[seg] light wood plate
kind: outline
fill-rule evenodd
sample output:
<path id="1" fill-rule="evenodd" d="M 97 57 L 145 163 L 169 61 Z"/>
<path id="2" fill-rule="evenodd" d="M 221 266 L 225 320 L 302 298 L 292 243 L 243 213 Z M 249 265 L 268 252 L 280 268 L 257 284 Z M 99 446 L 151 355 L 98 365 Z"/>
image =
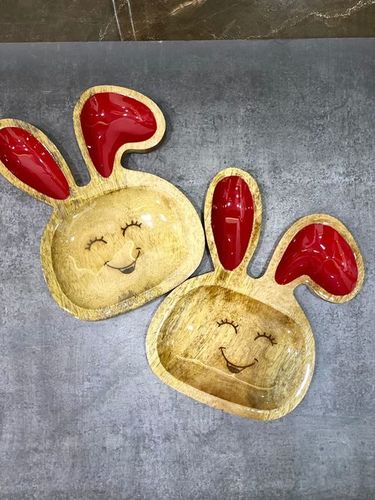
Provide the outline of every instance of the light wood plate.
<path id="1" fill-rule="evenodd" d="M 41 243 L 41 258 L 45 278 L 53 296 L 60 306 L 78 318 L 92 320 L 107 318 L 137 307 L 172 289 L 187 278 L 198 266 L 204 252 L 204 234 L 200 220 L 190 201 L 172 184 L 156 176 L 123 168 L 120 162 L 123 154 L 131 151 L 144 152 L 156 146 L 161 140 L 165 131 L 165 122 L 162 112 L 153 101 L 139 93 L 122 87 L 98 86 L 86 90 L 77 103 L 74 113 L 74 126 L 76 137 L 91 178 L 90 182 L 83 187 L 77 186 L 65 161 L 55 146 L 40 130 L 29 124 L 13 119 L 0 120 L 0 171 L 10 182 L 30 195 L 51 205 L 54 210 L 44 232 Z M 107 128 L 102 129 L 101 117 Z"/>
<path id="2" fill-rule="evenodd" d="M 147 338 L 147 355 L 152 370 L 164 382 L 175 389 L 205 404 L 247 418 L 266 420 L 280 418 L 294 409 L 304 397 L 313 375 L 315 354 L 314 337 L 308 320 L 293 293 L 297 285 L 306 284 L 321 297 L 332 302 L 340 303 L 353 298 L 362 286 L 364 271 L 362 257 L 352 236 L 343 224 L 333 217 L 321 214 L 309 215 L 296 222 L 285 234 L 279 243 L 264 275 L 257 280 L 247 275 L 247 267 L 258 243 L 262 212 L 260 193 L 255 180 L 241 169 L 229 168 L 219 173 L 213 180 L 208 190 L 205 207 L 205 226 L 208 245 L 214 265 L 214 271 L 188 280 L 173 291 L 159 307 L 149 327 Z M 218 186 L 230 179 L 239 179 L 242 184 L 238 199 L 223 191 L 224 200 L 213 198 Z M 240 206 L 245 183 L 248 187 L 252 200 L 252 207 Z M 247 208 L 252 209 L 252 223 L 247 235 L 242 226 Z M 238 218 L 233 211 L 233 202 L 238 203 Z M 343 251 L 347 252 L 347 263 L 342 260 Z M 333 235 L 332 248 L 326 244 Z"/>

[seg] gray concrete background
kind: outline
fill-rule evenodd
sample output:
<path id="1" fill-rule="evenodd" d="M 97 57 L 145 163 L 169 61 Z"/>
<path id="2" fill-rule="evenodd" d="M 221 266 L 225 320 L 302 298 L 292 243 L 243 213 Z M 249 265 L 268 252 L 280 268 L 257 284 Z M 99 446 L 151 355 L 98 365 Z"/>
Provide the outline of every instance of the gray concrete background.
<path id="1" fill-rule="evenodd" d="M 167 115 L 168 133 L 163 145 L 151 154 L 130 156 L 127 165 L 165 177 L 187 193 L 200 212 L 208 183 L 218 170 L 233 164 L 253 173 L 261 187 L 265 213 L 261 242 L 251 268 L 253 275 L 260 275 L 279 237 L 296 218 L 317 211 L 333 214 L 346 223 L 360 244 L 365 259 L 367 275 L 364 289 L 354 301 L 340 306 L 324 302 L 302 287 L 297 293 L 317 336 L 316 372 L 306 398 L 293 413 L 278 421 L 266 424 L 233 417 L 193 401 L 162 384 L 149 370 L 145 354 L 145 333 L 160 299 L 122 316 L 98 323 L 80 322 L 58 308 L 50 296 L 43 279 L 39 258 L 39 241 L 51 210 L 0 179 L 1 324 L 0 339 L 0 494 L 2 499 L 216 499 L 281 498 L 352 499 L 375 498 L 375 418 L 374 243 L 375 202 L 374 197 L 375 40 L 309 40 L 256 42 L 0 45 L 0 115 L 27 120 L 46 131 L 61 149 L 81 183 L 86 177 L 72 128 L 72 108 L 80 93 L 89 86 L 106 83 L 129 86 L 152 97 Z M 207 255 L 198 272 L 211 268 Z"/>

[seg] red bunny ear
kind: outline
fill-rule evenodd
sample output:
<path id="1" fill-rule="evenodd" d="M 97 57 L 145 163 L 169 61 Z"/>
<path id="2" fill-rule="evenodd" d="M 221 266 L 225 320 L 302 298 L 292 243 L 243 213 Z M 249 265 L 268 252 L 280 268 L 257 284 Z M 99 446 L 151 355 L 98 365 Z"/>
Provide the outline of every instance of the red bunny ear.
<path id="1" fill-rule="evenodd" d="M 69 197 L 69 186 L 66 178 L 59 165 L 48 149 L 29 131 L 19 126 L 6 126 L 0 129 L 0 163 L 12 174 L 20 181 L 39 193 L 55 200 L 63 200 Z M 7 175 L 8 179 L 13 183 L 13 179 Z M 6 171 L 2 170 L 5 176 Z M 23 187 L 15 183 L 19 187 Z"/>
<path id="2" fill-rule="evenodd" d="M 248 185 L 242 177 L 237 175 L 231 175 L 225 177 L 218 182 L 215 187 L 212 200 L 211 219 L 211 225 L 218 256 L 221 264 L 225 269 L 231 271 L 237 268 L 243 260 L 247 250 L 252 232 L 254 220 L 254 201 Z"/>
<path id="3" fill-rule="evenodd" d="M 161 120 L 164 124 L 164 119 L 158 107 L 149 99 L 134 91 L 118 88 L 121 92 L 101 91 L 102 87 L 95 87 L 87 91 L 90 95 L 84 103 L 79 118 L 83 136 L 89 155 L 94 166 L 101 176 L 109 177 L 113 170 L 116 153 L 123 145 L 132 145 L 129 149 L 137 150 L 148 149 L 161 140 L 160 136 L 153 141 L 149 141 L 156 133 Z"/>
<path id="4" fill-rule="evenodd" d="M 356 255 L 352 247 L 339 231 L 330 225 L 323 223 L 312 223 L 299 230 L 294 236 L 285 250 L 276 270 L 275 277 L 277 283 L 283 285 L 287 284 L 302 276 L 307 276 L 322 289 L 334 296 L 344 296 L 352 293 L 358 284 L 359 274 L 357 259 L 360 254 Z M 346 236 L 352 236 L 347 232 Z"/>

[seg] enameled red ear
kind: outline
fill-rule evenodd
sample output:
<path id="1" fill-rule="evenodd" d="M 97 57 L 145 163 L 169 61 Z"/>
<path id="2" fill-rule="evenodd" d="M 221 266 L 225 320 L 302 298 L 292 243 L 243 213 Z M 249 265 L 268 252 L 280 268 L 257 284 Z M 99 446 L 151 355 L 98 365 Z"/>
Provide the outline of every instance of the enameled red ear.
<path id="1" fill-rule="evenodd" d="M 122 94 L 113 92 L 101 92 L 93 95 L 87 99 L 83 106 L 80 117 L 82 132 L 92 161 L 99 174 L 104 177 L 109 177 L 112 172 L 116 153 L 120 147 L 126 144 L 146 141 L 154 135 L 157 129 L 157 123 L 154 115 L 150 108 L 138 100 Z"/>
<path id="2" fill-rule="evenodd" d="M 0 160 L 9 171 L 22 182 L 44 195 L 57 200 L 63 200 L 69 197 L 69 185 L 63 173 L 55 160 L 50 153 L 42 143 L 28 131 L 20 127 L 5 127 L 0 130 Z"/>
<path id="3" fill-rule="evenodd" d="M 212 200 L 211 219 L 212 230 L 217 251 L 220 262 L 224 269 L 231 271 L 237 268 L 241 263 L 245 255 L 249 242 L 253 227 L 254 217 L 254 202 L 248 185 L 242 177 L 234 175 L 226 177 L 219 181 L 215 187 Z"/>
<path id="4" fill-rule="evenodd" d="M 277 283 L 283 285 L 287 284 L 304 275 L 308 276 L 318 285 L 330 294 L 338 296 L 343 296 L 352 292 L 357 284 L 358 276 L 358 268 L 355 255 L 351 247 L 341 234 L 331 226 L 320 223 L 314 223 L 303 227 L 293 238 L 286 249 L 276 270 L 275 277 Z"/>

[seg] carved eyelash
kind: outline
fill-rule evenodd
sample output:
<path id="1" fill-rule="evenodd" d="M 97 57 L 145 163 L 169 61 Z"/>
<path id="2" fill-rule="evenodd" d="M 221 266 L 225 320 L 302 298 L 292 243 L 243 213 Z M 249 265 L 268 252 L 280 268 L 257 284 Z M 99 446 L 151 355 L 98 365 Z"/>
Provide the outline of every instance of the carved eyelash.
<path id="1" fill-rule="evenodd" d="M 85 248 L 86 250 L 90 250 L 92 245 L 97 242 L 101 242 L 107 244 L 107 241 L 103 239 L 105 238 L 102 235 L 100 238 L 96 237 L 89 241 L 86 246 Z"/>
<path id="2" fill-rule="evenodd" d="M 256 339 L 263 337 L 269 340 L 273 346 L 274 345 L 277 344 L 276 340 L 271 334 L 263 333 L 259 333 L 259 331 L 254 339 L 254 340 L 258 340 Z"/>
<path id="3" fill-rule="evenodd" d="M 226 324 L 230 325 L 234 328 L 236 333 L 238 333 L 238 331 L 239 325 L 234 323 L 233 321 L 227 319 L 223 319 L 219 321 L 217 321 L 217 324 L 219 327 Z"/>
<path id="4" fill-rule="evenodd" d="M 140 228 L 142 225 L 143 224 L 135 220 L 133 220 L 129 223 L 128 223 L 123 227 L 121 227 L 122 232 L 123 236 L 124 236 L 127 229 L 132 226 L 135 226 Z"/>

